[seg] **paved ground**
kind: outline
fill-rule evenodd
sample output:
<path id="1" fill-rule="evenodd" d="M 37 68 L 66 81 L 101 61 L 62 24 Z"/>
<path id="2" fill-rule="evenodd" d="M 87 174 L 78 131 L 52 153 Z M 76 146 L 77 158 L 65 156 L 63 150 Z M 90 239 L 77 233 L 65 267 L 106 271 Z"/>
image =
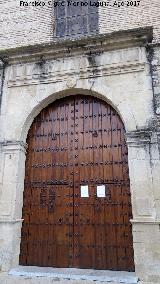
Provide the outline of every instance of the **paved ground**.
<path id="1" fill-rule="evenodd" d="M 26 266 L 18 266 L 17 268 L 13 269 L 9 272 L 9 275 L 15 276 L 36 277 L 43 277 L 48 278 L 72 280 L 84 280 L 91 281 L 119 283 L 134 284 L 138 282 L 138 280 L 134 273 L 129 272 L 117 271 L 95 270 L 86 269 L 66 268 L 53 268 Z"/>

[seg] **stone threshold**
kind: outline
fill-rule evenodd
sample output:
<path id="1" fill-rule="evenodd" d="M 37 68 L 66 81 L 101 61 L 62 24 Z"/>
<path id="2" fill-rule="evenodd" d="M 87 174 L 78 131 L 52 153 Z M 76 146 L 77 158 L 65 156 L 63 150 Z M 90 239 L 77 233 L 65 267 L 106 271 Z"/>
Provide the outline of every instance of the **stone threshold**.
<path id="1" fill-rule="evenodd" d="M 77 280 L 98 281 L 98 282 L 119 283 L 130 284 L 134 284 L 138 283 L 138 279 L 135 274 L 134 272 L 119 271 L 97 270 L 88 269 L 66 268 L 55 268 L 47 267 L 27 266 L 19 266 L 15 268 L 10 270 L 8 274 L 14 276 L 35 277 L 44 277 L 56 279 Z"/>

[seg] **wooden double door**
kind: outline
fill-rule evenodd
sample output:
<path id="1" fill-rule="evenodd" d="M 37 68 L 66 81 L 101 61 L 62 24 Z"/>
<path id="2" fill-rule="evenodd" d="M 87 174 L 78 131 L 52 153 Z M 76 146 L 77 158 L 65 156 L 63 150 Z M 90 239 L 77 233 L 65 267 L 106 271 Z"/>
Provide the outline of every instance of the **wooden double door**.
<path id="1" fill-rule="evenodd" d="M 97 98 L 89 96 L 74 95 L 57 101 L 47 107 L 35 118 L 29 131 L 27 140 L 28 148 L 26 166 L 23 213 L 23 218 L 20 259 L 20 265 L 28 265 L 62 267 L 69 267 L 134 271 L 133 250 L 132 232 L 129 220 L 132 215 L 126 144 L 124 137 L 124 129 L 123 124 L 119 116 L 111 106 Z"/>

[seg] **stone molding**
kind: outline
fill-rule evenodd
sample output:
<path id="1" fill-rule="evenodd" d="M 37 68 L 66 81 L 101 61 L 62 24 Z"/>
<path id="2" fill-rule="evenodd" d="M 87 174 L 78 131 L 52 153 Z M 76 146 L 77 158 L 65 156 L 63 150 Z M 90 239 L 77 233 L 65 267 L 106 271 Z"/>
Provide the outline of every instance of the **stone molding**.
<path id="1" fill-rule="evenodd" d="M 22 141 L 18 141 L 14 140 L 16 141 L 8 141 L 0 142 L 0 147 L 1 145 L 2 152 L 10 152 L 17 151 L 21 151 L 25 153 L 26 153 L 27 145 L 27 144 Z"/>
<path id="2" fill-rule="evenodd" d="M 11 67 L 10 77 L 8 81 L 8 87 L 12 87 L 32 85 L 37 85 L 40 83 L 44 84 L 62 82 L 66 81 L 66 86 L 70 88 L 73 86 L 68 86 L 68 78 L 74 77 L 77 82 L 77 76 L 79 80 L 80 79 L 84 79 L 102 77 L 103 73 L 103 77 L 108 76 L 114 75 L 131 73 L 144 71 L 145 69 L 145 64 L 147 63 L 142 62 L 138 62 L 138 64 L 135 60 L 135 62 L 128 62 L 128 64 L 111 64 L 105 67 L 103 66 L 99 66 L 95 65 L 94 67 L 89 67 L 84 70 L 84 68 L 81 68 L 78 73 L 76 70 L 72 70 L 68 71 L 66 70 L 61 70 L 61 72 L 54 72 L 46 71 L 42 74 L 38 73 L 34 73 L 33 69 L 29 75 L 24 75 L 25 73 L 29 73 L 25 70 L 27 69 L 27 65 L 23 65 L 22 67 L 16 66 Z M 17 76 L 15 74 L 17 69 L 22 69 L 22 71 L 21 75 Z M 54 64 L 52 64 L 52 65 L 54 69 Z M 50 61 L 50 67 L 51 65 L 52 61 L 51 63 Z M 94 73 L 93 75 L 93 71 L 94 69 Z M 49 67 L 49 62 L 48 65 Z"/>
<path id="3" fill-rule="evenodd" d="M 144 49 L 145 45 L 152 39 L 152 29 L 148 27 L 127 31 L 113 32 L 109 34 L 85 37 L 78 40 L 79 39 L 62 40 L 46 44 L 36 46 L 28 46 L 21 48 L 0 51 L 0 57 L 8 61 L 9 74 L 7 78 L 8 82 L 8 87 L 33 85 L 42 84 L 65 82 L 67 87 L 68 78 L 74 78 L 75 80 L 101 77 L 138 72 L 144 71 L 148 63 L 146 57 Z M 74 64 L 74 58 L 78 59 L 79 65 Z M 72 66 L 67 62 L 72 60 L 73 62 Z M 99 62 L 99 55 L 101 55 L 102 58 Z M 105 52 L 105 60 L 103 60 L 103 56 Z"/>
<path id="4" fill-rule="evenodd" d="M 0 51 L 0 57 L 2 60 L 6 60 L 9 64 L 15 62 L 19 63 L 26 62 L 33 62 L 37 60 L 48 58 L 62 58 L 73 55 L 84 54 L 91 55 L 92 52 L 97 53 L 102 53 L 107 50 L 111 50 L 139 46 L 139 47 L 147 45 L 150 42 L 152 42 L 153 36 L 153 27 L 147 27 L 127 30 L 112 32 L 105 34 L 99 34 L 95 36 L 85 36 L 81 38 L 56 40 L 49 43 L 44 44 L 26 46 L 15 48 L 6 49 Z"/>
<path id="5" fill-rule="evenodd" d="M 130 222 L 133 224 L 144 224 L 144 225 L 146 224 L 149 225 L 147 224 L 152 225 L 159 225 L 160 224 L 160 220 L 156 220 L 152 218 L 138 218 L 136 219 L 130 219 Z"/>
<path id="6" fill-rule="evenodd" d="M 0 218 L 0 224 L 9 224 L 22 223 L 24 219 L 14 219 L 16 220 L 4 219 Z"/>
<path id="7" fill-rule="evenodd" d="M 21 62 L 16 61 L 11 63 L 11 66 L 9 66 L 8 83 L 8 87 L 33 85 L 63 82 L 66 82 L 66 86 L 68 87 L 68 82 L 72 77 L 76 83 L 78 79 L 84 79 L 102 77 L 114 75 L 131 73 L 144 71 L 146 66 L 147 62 L 144 50 L 145 49 L 138 46 L 125 47 L 114 50 L 114 49 L 108 51 L 106 47 L 102 49 L 98 42 L 94 44 L 98 48 L 98 52 L 94 50 L 94 47 L 89 46 L 91 49 L 89 53 L 84 52 L 84 47 L 81 47 L 81 52 L 78 54 L 76 54 L 76 59 L 78 63 L 74 64 L 74 47 L 69 54 L 63 54 L 63 60 L 60 55 L 58 59 L 48 53 L 42 55 L 38 57 L 34 54 L 34 60 L 30 61 L 30 56 L 27 61 L 23 60 L 23 55 L 18 55 L 22 57 Z M 71 85 L 69 84 L 69 88 L 74 87 Z M 105 54 L 105 58 L 103 58 L 104 52 Z M 72 66 L 70 63 L 72 58 Z"/>
<path id="8" fill-rule="evenodd" d="M 141 147 L 151 143 L 151 141 L 152 131 L 148 130 L 136 130 L 138 131 L 128 132 L 125 134 L 126 138 L 126 143 L 127 141 L 128 146 L 139 147 Z"/>

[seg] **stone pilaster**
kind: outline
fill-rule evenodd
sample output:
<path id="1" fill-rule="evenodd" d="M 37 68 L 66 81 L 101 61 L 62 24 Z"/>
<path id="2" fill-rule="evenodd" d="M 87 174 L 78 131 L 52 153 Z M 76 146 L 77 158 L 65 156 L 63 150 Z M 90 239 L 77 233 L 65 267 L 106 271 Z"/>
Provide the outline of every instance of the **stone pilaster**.
<path id="1" fill-rule="evenodd" d="M 1 188 L 0 195 L 0 267 L 1 271 L 6 271 L 13 266 L 18 265 L 19 261 L 20 234 L 22 221 L 21 216 L 23 200 L 24 175 L 25 163 L 25 156 L 26 144 L 20 141 L 6 141 L 1 143 L 1 161 L 0 184 Z"/>
<path id="2" fill-rule="evenodd" d="M 159 229 L 160 221 L 156 204 L 156 193 L 159 187 L 156 181 L 157 161 L 159 160 L 159 156 L 157 134 L 148 130 L 140 130 L 135 132 L 127 133 L 126 135 L 128 147 L 129 159 L 129 166 L 131 186 L 133 213 L 132 227 L 133 233 L 134 256 L 136 273 L 142 282 L 139 283 L 150 283 L 153 279 L 157 279 L 154 283 L 159 283 L 159 278 L 160 264 L 160 233 Z M 154 167 L 154 162 L 155 164 L 155 170 Z"/>

